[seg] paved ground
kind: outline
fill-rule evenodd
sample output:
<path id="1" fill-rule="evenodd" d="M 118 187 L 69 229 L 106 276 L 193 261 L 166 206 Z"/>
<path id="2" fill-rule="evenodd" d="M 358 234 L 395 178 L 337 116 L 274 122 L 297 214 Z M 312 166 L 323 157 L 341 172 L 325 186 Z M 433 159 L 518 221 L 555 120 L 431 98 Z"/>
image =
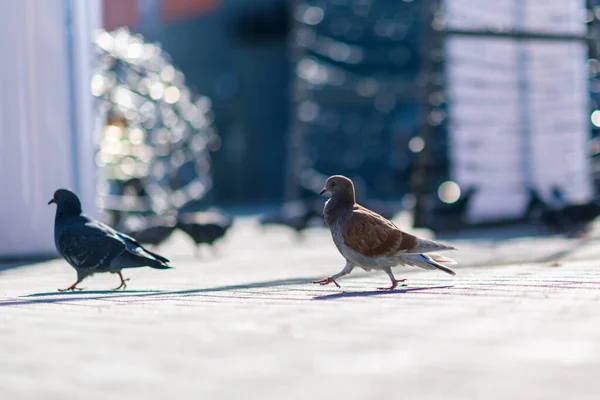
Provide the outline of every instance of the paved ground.
<path id="1" fill-rule="evenodd" d="M 207 252 L 197 261 L 187 240 L 177 234 L 160 250 L 172 259 L 177 268 L 169 271 L 142 269 L 128 272 L 132 279 L 126 292 L 104 291 L 119 284 L 116 276 L 99 276 L 85 282 L 86 292 L 56 293 L 56 288 L 70 286 L 76 274 L 61 260 L 0 271 L 0 399 L 91 399 L 238 398 L 283 399 L 329 398 L 364 399 L 387 398 L 432 399 L 598 399 L 600 387 L 600 242 L 545 238 L 523 238 L 504 241 L 465 239 L 453 242 L 462 250 L 451 255 L 461 261 L 456 278 L 435 272 L 406 269 L 396 273 L 409 279 L 409 286 L 391 293 L 373 290 L 388 283 L 384 273 L 356 273 L 340 282 L 345 290 L 312 285 L 309 281 L 331 275 L 344 266 L 325 230 L 312 230 L 301 244 L 285 229 L 258 230 L 252 220 L 243 220 L 222 246 L 218 257 Z"/>

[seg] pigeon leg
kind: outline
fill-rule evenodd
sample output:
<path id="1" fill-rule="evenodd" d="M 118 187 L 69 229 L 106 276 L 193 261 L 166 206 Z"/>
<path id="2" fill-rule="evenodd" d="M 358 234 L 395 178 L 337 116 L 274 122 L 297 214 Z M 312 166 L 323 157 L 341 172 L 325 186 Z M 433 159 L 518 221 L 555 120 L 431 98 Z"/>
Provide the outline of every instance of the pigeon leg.
<path id="1" fill-rule="evenodd" d="M 326 285 L 330 283 L 334 283 L 338 288 L 342 287 L 336 282 L 336 278 L 337 279 L 348 274 L 353 270 L 354 266 L 353 264 L 348 261 L 347 262 L 343 270 L 336 274 L 330 277 L 326 278 L 322 280 L 312 282 L 315 284 Z"/>
<path id="2" fill-rule="evenodd" d="M 389 277 L 390 277 L 392 284 L 390 287 L 382 287 L 377 289 L 382 290 L 394 290 L 398 285 L 398 283 L 401 283 L 406 281 L 406 279 L 401 279 L 399 280 L 395 278 L 391 269 L 391 267 L 386 267 L 384 270 Z"/>
<path id="3" fill-rule="evenodd" d="M 338 288 L 342 288 L 341 287 L 336 281 L 335 278 L 331 277 L 321 280 L 317 281 L 313 281 L 314 284 L 326 285 L 333 282 Z"/>
<path id="4" fill-rule="evenodd" d="M 75 283 L 69 287 L 65 289 L 59 289 L 57 290 L 61 292 L 65 291 L 68 291 L 83 290 L 83 288 L 78 288 L 77 285 L 83 281 L 89 274 L 82 270 L 77 269 L 77 279 Z"/>
<path id="5" fill-rule="evenodd" d="M 130 278 L 124 279 L 123 275 L 122 275 L 121 271 L 117 271 L 116 273 L 118 274 L 121 281 L 121 282 L 120 286 L 112 290 L 117 290 L 122 289 L 120 288 L 126 289 L 127 285 L 126 286 L 126 282 L 130 280 Z"/>
<path id="6" fill-rule="evenodd" d="M 78 288 L 77 285 L 78 284 L 82 281 L 82 279 L 78 279 L 74 284 L 67 288 L 63 289 L 56 289 L 60 292 L 68 291 L 83 290 L 82 288 Z"/>

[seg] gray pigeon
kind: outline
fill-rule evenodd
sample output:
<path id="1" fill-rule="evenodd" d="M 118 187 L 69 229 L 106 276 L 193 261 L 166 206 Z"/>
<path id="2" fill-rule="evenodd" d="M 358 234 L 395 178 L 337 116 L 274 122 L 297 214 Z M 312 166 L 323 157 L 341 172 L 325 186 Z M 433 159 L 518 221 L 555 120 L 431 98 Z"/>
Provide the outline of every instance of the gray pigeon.
<path id="1" fill-rule="evenodd" d="M 451 275 L 455 275 L 454 271 L 442 264 L 457 264 L 452 259 L 433 253 L 433 251 L 452 250 L 454 247 L 418 237 L 402 231 L 391 222 L 380 215 L 356 203 L 353 181 L 343 176 L 338 175 L 329 177 L 321 194 L 330 193 L 332 197 L 325 205 L 324 211 L 325 221 L 330 228 L 334 243 L 346 261 L 346 265 L 342 271 L 330 277 L 314 282 L 323 285 L 333 283 L 340 288 L 336 280 L 350 273 L 356 266 L 366 270 L 382 270 L 388 275 L 391 281 L 391 286 L 379 289 L 392 290 L 396 288 L 399 282 L 405 282 L 395 278 L 391 268 L 400 265 L 409 265 L 431 270 L 437 269 Z"/>
<path id="2" fill-rule="evenodd" d="M 54 194 L 53 198 L 48 204 L 56 203 L 57 207 L 55 219 L 54 234 L 55 244 L 58 252 L 77 272 L 77 282 L 65 289 L 59 289 L 59 291 L 80 290 L 77 286 L 83 279 L 96 273 L 107 272 L 118 274 L 122 282 L 115 290 L 126 288 L 126 283 L 128 279 L 124 279 L 121 272 L 122 268 L 132 268 L 146 266 L 158 269 L 169 269 L 169 260 L 157 254 L 143 248 L 136 240 L 129 236 L 119 232 L 100 222 L 92 219 L 83 214 L 80 201 L 76 194 L 66 189 L 59 189 Z"/>
<path id="3" fill-rule="evenodd" d="M 196 245 L 196 258 L 199 254 L 199 245 L 205 243 L 209 245 L 214 250 L 214 243 L 225 235 L 233 224 L 233 217 L 222 213 L 216 210 L 211 211 L 199 212 L 180 212 L 177 218 L 177 227 L 193 239 Z"/>
<path id="4" fill-rule="evenodd" d="M 175 215 L 161 215 L 149 216 L 131 215 L 126 217 L 119 223 L 118 228 L 119 228 L 142 244 L 157 246 L 167 240 L 174 230 L 177 222 Z"/>

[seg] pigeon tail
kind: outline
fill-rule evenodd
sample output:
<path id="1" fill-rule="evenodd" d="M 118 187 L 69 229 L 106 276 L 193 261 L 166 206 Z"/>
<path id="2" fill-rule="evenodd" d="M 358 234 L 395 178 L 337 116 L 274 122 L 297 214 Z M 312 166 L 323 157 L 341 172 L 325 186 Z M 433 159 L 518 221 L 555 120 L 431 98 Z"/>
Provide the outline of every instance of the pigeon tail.
<path id="1" fill-rule="evenodd" d="M 156 269 L 162 270 L 167 269 L 171 269 L 174 267 L 164 264 L 160 264 L 158 265 L 150 265 L 151 268 Z"/>
<path id="2" fill-rule="evenodd" d="M 455 250 L 455 247 L 431 240 L 416 237 L 417 241 L 417 245 L 406 253 L 427 253 L 437 251 Z"/>
<path id="3" fill-rule="evenodd" d="M 453 265 L 458 264 L 455 260 L 448 257 L 446 257 L 436 253 L 428 253 L 427 255 L 435 261 L 435 262 L 443 264 L 449 264 Z"/>
<path id="4" fill-rule="evenodd" d="M 170 260 L 164 257 L 145 248 L 141 247 L 144 252 L 147 253 L 154 258 L 164 264 L 165 263 L 169 263 L 170 261 Z"/>
<path id="5" fill-rule="evenodd" d="M 170 262 L 168 259 L 143 247 L 139 242 L 132 238 L 127 235 L 117 232 L 117 234 L 124 242 L 126 247 L 125 251 L 143 258 L 152 259 L 159 262 L 160 264 L 164 264 Z"/>
<path id="6" fill-rule="evenodd" d="M 136 253 L 126 251 L 116 257 L 110 264 L 110 269 L 119 269 L 128 268 L 145 267 L 145 266 L 157 269 L 168 269 L 172 268 L 163 261 L 152 256 L 153 253 L 151 253 L 140 248 L 140 251 Z"/>
<path id="7" fill-rule="evenodd" d="M 425 269 L 432 270 L 438 269 L 451 275 L 456 275 L 456 273 L 451 269 L 439 263 L 443 262 L 451 264 L 456 264 L 456 261 L 436 254 L 426 255 L 428 254 L 412 254 L 400 257 L 401 261 L 405 264 L 414 266 Z"/>

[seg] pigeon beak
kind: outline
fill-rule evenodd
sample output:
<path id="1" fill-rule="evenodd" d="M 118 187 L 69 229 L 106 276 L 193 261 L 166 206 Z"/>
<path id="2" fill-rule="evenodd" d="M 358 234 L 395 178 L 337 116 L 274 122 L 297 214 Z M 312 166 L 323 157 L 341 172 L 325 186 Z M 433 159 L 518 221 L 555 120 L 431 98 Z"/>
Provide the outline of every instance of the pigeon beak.
<path id="1" fill-rule="evenodd" d="M 326 193 L 327 191 L 327 190 L 325 187 L 319 194 L 320 196 Z"/>
<path id="2" fill-rule="evenodd" d="M 54 199 L 52 199 L 48 202 L 48 206 L 49 205 L 53 203 L 56 203 Z"/>

